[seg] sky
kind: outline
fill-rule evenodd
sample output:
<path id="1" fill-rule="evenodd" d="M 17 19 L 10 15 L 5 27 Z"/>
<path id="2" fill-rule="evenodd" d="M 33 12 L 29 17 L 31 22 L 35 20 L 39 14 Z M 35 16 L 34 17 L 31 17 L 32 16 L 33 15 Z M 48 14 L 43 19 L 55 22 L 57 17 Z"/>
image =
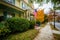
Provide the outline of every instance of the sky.
<path id="1" fill-rule="evenodd" d="M 46 0 L 41 4 L 43 5 L 39 6 L 39 4 L 34 2 L 34 9 L 44 9 L 44 13 L 46 14 L 50 12 L 50 8 L 54 9 L 53 8 L 53 5 L 50 0 L 48 3 L 45 2 Z"/>

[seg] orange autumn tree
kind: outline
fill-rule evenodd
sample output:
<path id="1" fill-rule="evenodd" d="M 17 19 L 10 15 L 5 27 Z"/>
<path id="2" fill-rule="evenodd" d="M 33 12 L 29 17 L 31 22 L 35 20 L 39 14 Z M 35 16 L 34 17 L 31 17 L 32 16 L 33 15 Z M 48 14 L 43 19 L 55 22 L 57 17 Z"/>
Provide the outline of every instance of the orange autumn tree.
<path id="1" fill-rule="evenodd" d="M 37 16 L 36 20 L 40 20 L 38 21 L 43 22 L 44 20 L 44 9 L 39 10 L 37 12 Z"/>

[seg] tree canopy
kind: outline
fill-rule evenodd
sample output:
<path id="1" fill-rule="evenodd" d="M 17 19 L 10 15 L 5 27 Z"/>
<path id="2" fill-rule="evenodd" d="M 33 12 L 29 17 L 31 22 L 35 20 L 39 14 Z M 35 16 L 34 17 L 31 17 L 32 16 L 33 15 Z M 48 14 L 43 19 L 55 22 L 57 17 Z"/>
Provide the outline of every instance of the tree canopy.
<path id="1" fill-rule="evenodd" d="M 46 3 L 48 3 L 50 1 L 54 4 L 54 9 L 60 9 L 60 7 L 56 7 L 56 5 L 60 4 L 60 0 L 47 0 L 46 1 Z M 33 3 L 35 1 L 37 3 L 41 4 L 41 2 L 45 1 L 45 0 L 29 0 L 30 3 Z"/>
<path id="2" fill-rule="evenodd" d="M 60 4 L 60 0 L 50 0 L 55 4 Z"/>

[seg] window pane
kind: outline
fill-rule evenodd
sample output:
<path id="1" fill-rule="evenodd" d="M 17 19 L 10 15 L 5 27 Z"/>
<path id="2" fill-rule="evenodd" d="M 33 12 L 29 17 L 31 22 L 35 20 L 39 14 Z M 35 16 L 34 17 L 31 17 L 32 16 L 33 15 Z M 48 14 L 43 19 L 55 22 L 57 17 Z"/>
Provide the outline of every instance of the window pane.
<path id="1" fill-rule="evenodd" d="M 15 0 L 4 0 L 4 1 L 14 5 L 15 4 Z"/>

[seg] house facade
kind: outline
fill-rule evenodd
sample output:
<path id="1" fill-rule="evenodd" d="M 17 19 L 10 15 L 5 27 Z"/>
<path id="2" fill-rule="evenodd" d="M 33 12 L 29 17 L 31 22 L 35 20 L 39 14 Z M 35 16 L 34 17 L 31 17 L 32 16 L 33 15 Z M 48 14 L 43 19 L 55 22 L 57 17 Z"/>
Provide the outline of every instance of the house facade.
<path id="1" fill-rule="evenodd" d="M 33 10 L 33 8 L 28 4 L 30 3 L 23 1 L 25 0 L 0 0 L 0 18 L 3 18 L 5 21 L 6 18 L 17 17 L 27 18 L 28 20 L 28 17 L 31 17 L 27 15 L 30 15 L 31 14 L 30 10 L 29 12 L 28 9 L 31 10 L 29 9 Z"/>

